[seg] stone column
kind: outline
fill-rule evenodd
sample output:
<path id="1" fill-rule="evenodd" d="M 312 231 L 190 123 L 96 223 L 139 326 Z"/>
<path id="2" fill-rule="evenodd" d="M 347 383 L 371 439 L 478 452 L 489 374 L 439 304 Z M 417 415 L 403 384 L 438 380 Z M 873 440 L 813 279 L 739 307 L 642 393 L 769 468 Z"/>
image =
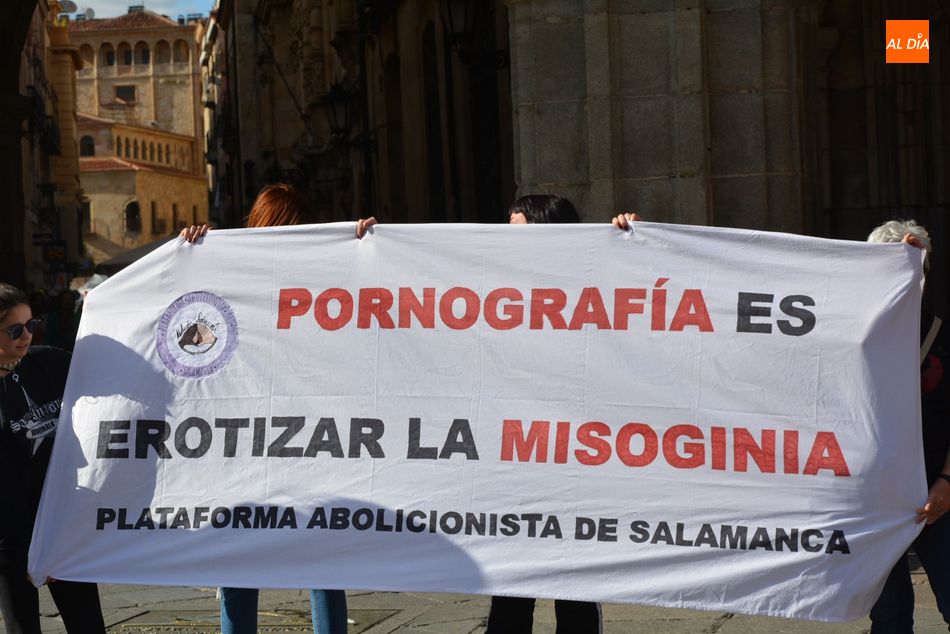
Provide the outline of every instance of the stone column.
<path id="1" fill-rule="evenodd" d="M 814 175 L 807 166 L 815 162 L 814 141 L 802 141 L 815 135 L 813 114 L 802 107 L 813 77 L 801 42 L 814 42 L 817 27 L 813 0 L 590 0 L 583 3 L 566 0 L 510 0 L 515 171 L 518 193 L 558 193 L 572 197 L 587 221 L 604 221 L 619 211 L 636 211 L 650 220 L 796 231 L 808 230 L 816 201 Z"/>
<path id="2" fill-rule="evenodd" d="M 604 221 L 619 211 L 638 211 L 652 219 L 681 222 L 705 222 L 708 216 L 705 123 L 701 18 L 698 0 L 644 0 L 572 2 L 567 0 L 509 0 L 511 22 L 512 92 L 515 145 L 515 178 L 519 193 L 560 193 L 573 199 L 587 221 Z"/>
<path id="3" fill-rule="evenodd" d="M 591 209 L 590 116 L 587 110 L 588 87 L 586 53 L 588 44 L 586 36 L 587 14 L 584 4 L 568 0 L 512 0 L 509 5 L 515 177 L 518 196 L 535 193 L 557 193 L 571 198 L 583 214 L 598 215 Z M 609 103 L 609 90 L 604 86 L 599 89 L 598 113 Z M 592 26 L 603 28 L 603 21 L 592 15 Z M 603 176 L 604 164 L 596 163 L 599 178 Z"/>

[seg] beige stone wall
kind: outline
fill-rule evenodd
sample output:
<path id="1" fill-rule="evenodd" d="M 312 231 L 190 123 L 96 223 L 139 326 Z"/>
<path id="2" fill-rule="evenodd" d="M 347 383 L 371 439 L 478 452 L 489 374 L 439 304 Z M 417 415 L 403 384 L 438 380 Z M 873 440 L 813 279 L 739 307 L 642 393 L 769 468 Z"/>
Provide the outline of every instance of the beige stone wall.
<path id="1" fill-rule="evenodd" d="M 59 212 L 60 233 L 67 241 L 67 260 L 74 263 L 80 259 L 80 234 L 79 219 L 80 203 L 79 152 L 77 130 L 75 77 L 77 69 L 81 64 L 77 49 L 69 41 L 67 29 L 63 23 L 50 27 L 52 48 L 48 65 L 49 80 L 58 95 L 55 116 L 59 129 L 61 151 L 59 155 L 50 157 L 52 183 L 56 185 L 55 203 Z"/>
<path id="2" fill-rule="evenodd" d="M 26 119 L 20 144 L 22 149 L 24 230 L 22 236 L 27 281 L 30 286 L 49 288 L 68 284 L 68 269 L 80 260 L 80 239 L 77 219 L 79 208 L 79 179 L 75 105 L 75 71 L 80 62 L 77 51 L 72 47 L 64 24 L 57 21 L 60 6 L 53 1 L 37 3 L 22 54 L 20 94 L 38 98 Z M 49 238 L 66 242 L 66 261 L 45 261 L 43 242 Z M 58 137 L 58 148 L 54 140 Z"/>
<path id="3" fill-rule="evenodd" d="M 81 139 L 87 136 L 93 137 L 95 148 L 95 156 L 99 157 L 116 156 L 120 156 L 115 146 L 115 137 L 112 125 L 95 125 L 91 126 L 86 124 L 80 123 L 77 128 L 78 137 Z"/>
<path id="4" fill-rule="evenodd" d="M 685 0 L 677 3 L 637 0 L 609 3 L 576 3 L 547 0 L 508 0 L 511 15 L 512 95 L 514 115 L 515 171 L 520 193 L 562 193 L 575 200 L 587 220 L 602 221 L 621 210 L 635 211 L 652 220 L 808 232 L 817 213 L 815 198 L 808 193 L 814 176 L 803 156 L 809 152 L 808 105 L 812 100 L 808 45 L 817 35 L 817 2 L 713 0 Z"/>
<path id="5" fill-rule="evenodd" d="M 91 231 L 122 247 L 131 248 L 140 244 L 140 235 L 125 233 L 123 211 L 128 203 L 136 199 L 136 176 L 134 171 L 118 171 L 114 172 L 82 172 L 82 181 L 85 194 L 90 203 Z"/>
<path id="6" fill-rule="evenodd" d="M 143 243 L 176 233 L 186 226 L 208 222 L 208 193 L 206 179 L 201 176 L 181 176 L 152 172 L 139 172 L 137 194 L 142 209 L 143 233 L 149 233 L 148 239 Z M 152 221 L 151 208 L 152 202 L 156 203 L 156 222 Z"/>
<path id="7" fill-rule="evenodd" d="M 83 182 L 87 197 L 90 201 L 93 232 L 119 246 L 126 248 L 133 248 L 173 234 L 193 222 L 202 223 L 207 221 L 207 183 L 202 177 L 130 170 L 123 171 L 83 172 Z M 130 202 L 138 202 L 141 216 L 141 232 L 126 232 L 125 209 Z M 151 213 L 155 203 L 155 216 Z"/>
<path id="8" fill-rule="evenodd" d="M 200 108 L 197 102 L 197 86 L 201 84 L 196 47 L 197 25 L 191 24 L 176 28 L 141 29 L 128 31 L 92 31 L 74 32 L 73 40 L 91 63 L 78 73 L 77 86 L 79 111 L 109 118 L 114 120 L 148 126 L 154 122 L 162 128 L 179 134 L 197 136 L 201 134 Z M 134 86 L 136 93 L 135 104 L 120 104 L 115 102 L 116 86 Z M 109 46 L 117 53 L 116 65 L 110 66 L 105 65 L 105 52 Z M 120 52 L 127 46 L 133 50 L 133 64 L 126 65 Z M 141 53 L 147 46 L 150 61 L 146 64 L 141 63 Z"/>

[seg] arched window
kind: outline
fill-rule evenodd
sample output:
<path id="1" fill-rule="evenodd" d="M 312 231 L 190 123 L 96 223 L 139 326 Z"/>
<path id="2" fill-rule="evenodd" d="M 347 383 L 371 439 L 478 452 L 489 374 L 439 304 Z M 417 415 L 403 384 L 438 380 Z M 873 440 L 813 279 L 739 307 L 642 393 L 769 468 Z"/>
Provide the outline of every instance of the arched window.
<path id="1" fill-rule="evenodd" d="M 165 148 L 165 163 L 169 165 L 171 164 L 171 152 L 170 145 L 166 143 Z"/>
<path id="2" fill-rule="evenodd" d="M 128 138 L 126 138 L 124 144 L 125 142 L 124 149 L 124 154 L 125 158 L 130 158 L 131 154 L 130 153 L 130 142 Z"/>
<path id="3" fill-rule="evenodd" d="M 131 66 L 133 59 L 133 53 L 130 45 L 126 42 L 121 42 L 116 49 L 116 55 L 117 61 L 120 66 Z"/>
<path id="4" fill-rule="evenodd" d="M 149 145 L 149 160 L 153 162 L 155 161 L 155 147 L 154 142 L 150 142 Z"/>
<path id="5" fill-rule="evenodd" d="M 133 159 L 138 159 L 139 157 L 139 146 L 138 141 L 137 139 L 133 141 Z"/>
<path id="6" fill-rule="evenodd" d="M 115 50 L 110 43 L 103 43 L 99 49 L 99 65 L 107 67 L 115 66 L 116 60 Z"/>
<path id="7" fill-rule="evenodd" d="M 166 40 L 161 40 L 156 43 L 155 50 L 155 64 L 165 64 L 170 63 L 172 57 L 170 44 Z"/>
<path id="8" fill-rule="evenodd" d="M 86 135 L 80 138 L 80 156 L 87 157 L 95 156 L 95 142 L 93 136 Z"/>
<path id="9" fill-rule="evenodd" d="M 150 50 L 147 44 L 143 41 L 139 41 L 135 46 L 134 56 L 135 60 L 135 64 L 147 66 L 150 64 Z"/>
<path id="10" fill-rule="evenodd" d="M 131 233 L 137 233 L 141 231 L 141 218 L 140 207 L 137 201 L 132 201 L 126 205 L 124 214 L 125 220 L 125 231 Z"/>
<path id="11" fill-rule="evenodd" d="M 95 53 L 92 47 L 88 44 L 83 44 L 79 50 L 84 68 L 92 68 L 95 64 Z"/>
<path id="12" fill-rule="evenodd" d="M 177 40 L 174 45 L 173 54 L 173 61 L 176 63 L 184 63 L 190 61 L 190 49 L 187 43 L 183 40 Z"/>
<path id="13" fill-rule="evenodd" d="M 122 151 L 123 149 L 121 136 L 117 136 L 115 143 L 115 152 L 116 156 L 122 156 Z"/>

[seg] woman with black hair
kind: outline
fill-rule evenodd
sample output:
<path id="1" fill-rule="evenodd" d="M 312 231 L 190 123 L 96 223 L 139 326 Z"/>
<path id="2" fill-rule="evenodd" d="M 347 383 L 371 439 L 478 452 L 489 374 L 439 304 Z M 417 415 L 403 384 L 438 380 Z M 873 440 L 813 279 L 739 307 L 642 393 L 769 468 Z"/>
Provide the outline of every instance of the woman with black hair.
<path id="1" fill-rule="evenodd" d="M 580 223 L 580 217 L 576 207 L 566 198 L 555 195 L 530 195 L 519 198 L 513 202 L 508 211 L 510 224 Z M 492 596 L 486 634 L 531 634 L 533 626 L 534 598 Z M 555 600 L 555 609 L 557 624 L 557 634 L 599 634 L 602 630 L 600 605 L 594 602 L 563 600 Z"/>
<path id="2" fill-rule="evenodd" d="M 557 195 L 528 195 L 517 199 L 510 206 L 508 212 L 510 224 L 537 224 L 560 223 L 580 223 L 579 213 L 571 201 L 564 197 Z"/>
<path id="3" fill-rule="evenodd" d="M 8 284 L 0 283 L 0 480 L 0 608 L 8 634 L 40 634 L 38 592 L 27 577 L 27 559 L 32 532 L 60 412 L 69 364 L 69 352 L 44 345 L 31 347 L 32 336 L 41 322 L 33 317 L 28 298 L 22 291 Z M 96 584 L 64 581 L 50 582 L 49 588 L 67 631 L 71 633 L 94 634 L 105 630 Z"/>

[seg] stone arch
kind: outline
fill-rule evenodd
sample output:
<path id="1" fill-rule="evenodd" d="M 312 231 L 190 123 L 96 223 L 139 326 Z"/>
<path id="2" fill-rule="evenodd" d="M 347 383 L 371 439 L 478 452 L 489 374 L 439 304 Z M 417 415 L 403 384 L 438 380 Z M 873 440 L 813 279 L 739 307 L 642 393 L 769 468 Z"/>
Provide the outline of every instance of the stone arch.
<path id="1" fill-rule="evenodd" d="M 87 44 L 84 44 L 79 47 L 80 56 L 82 60 L 84 68 L 90 68 L 95 66 L 95 52 L 91 45 Z"/>
<path id="2" fill-rule="evenodd" d="M 132 158 L 137 160 L 139 157 L 139 144 L 137 139 L 136 138 L 133 142 L 133 156 Z"/>
<path id="3" fill-rule="evenodd" d="M 124 211 L 124 219 L 125 231 L 129 233 L 137 233 L 141 232 L 141 212 L 139 204 L 136 200 L 134 200 L 126 204 Z"/>
<path id="4" fill-rule="evenodd" d="M 166 40 L 159 40 L 155 46 L 155 64 L 165 64 L 170 63 L 172 59 L 171 48 L 169 44 Z"/>
<path id="5" fill-rule="evenodd" d="M 123 149 L 121 136 L 117 135 L 115 142 L 115 152 L 116 156 L 122 156 L 122 149 Z"/>
<path id="6" fill-rule="evenodd" d="M 95 142 L 93 137 L 89 135 L 83 135 L 80 140 L 80 156 L 87 157 L 95 156 Z"/>
<path id="7" fill-rule="evenodd" d="M 131 47 L 128 42 L 119 42 L 116 48 L 116 56 L 117 64 L 121 66 L 130 66 L 133 62 L 133 52 Z"/>
<path id="8" fill-rule="evenodd" d="M 126 138 L 124 144 L 124 154 L 125 158 L 130 158 L 130 142 L 128 138 Z"/>
<path id="9" fill-rule="evenodd" d="M 140 41 L 136 43 L 134 51 L 134 64 L 139 65 L 148 66 L 151 62 L 151 52 L 147 43 L 143 41 Z"/>
<path id="10" fill-rule="evenodd" d="M 153 162 L 155 161 L 155 146 L 154 142 L 150 142 L 149 145 L 149 160 Z"/>
<path id="11" fill-rule="evenodd" d="M 189 47 L 186 41 L 181 39 L 174 42 L 173 57 L 173 61 L 176 63 L 185 63 L 190 61 L 191 56 Z"/>
<path id="12" fill-rule="evenodd" d="M 99 46 L 99 56 L 98 65 L 101 66 L 108 67 L 115 66 L 116 60 L 115 50 L 111 43 L 105 42 Z"/>
<path id="13" fill-rule="evenodd" d="M 165 163 L 170 165 L 171 163 L 171 152 L 170 145 L 166 143 L 165 148 Z"/>

